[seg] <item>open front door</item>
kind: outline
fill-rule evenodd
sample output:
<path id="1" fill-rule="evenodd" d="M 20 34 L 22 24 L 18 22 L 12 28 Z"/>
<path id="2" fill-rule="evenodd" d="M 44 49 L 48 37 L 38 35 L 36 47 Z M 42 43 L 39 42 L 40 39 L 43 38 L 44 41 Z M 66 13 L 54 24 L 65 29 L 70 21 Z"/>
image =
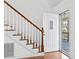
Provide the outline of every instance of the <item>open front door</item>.
<path id="1" fill-rule="evenodd" d="M 58 51 L 59 49 L 59 15 L 57 14 L 48 13 L 44 13 L 43 17 L 43 21 L 44 35 L 44 46 L 45 44 L 44 50 L 45 52 Z"/>

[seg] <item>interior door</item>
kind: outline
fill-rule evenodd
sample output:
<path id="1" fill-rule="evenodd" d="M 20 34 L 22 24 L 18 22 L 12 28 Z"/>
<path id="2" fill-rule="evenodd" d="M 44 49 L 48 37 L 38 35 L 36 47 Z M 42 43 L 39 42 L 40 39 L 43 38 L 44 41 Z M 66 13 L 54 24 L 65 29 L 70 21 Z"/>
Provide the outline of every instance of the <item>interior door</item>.
<path id="1" fill-rule="evenodd" d="M 55 51 L 59 50 L 59 15 L 54 13 L 53 14 L 51 13 L 44 13 L 43 17 L 43 21 L 44 35 L 44 48 L 45 52 L 48 52 Z"/>

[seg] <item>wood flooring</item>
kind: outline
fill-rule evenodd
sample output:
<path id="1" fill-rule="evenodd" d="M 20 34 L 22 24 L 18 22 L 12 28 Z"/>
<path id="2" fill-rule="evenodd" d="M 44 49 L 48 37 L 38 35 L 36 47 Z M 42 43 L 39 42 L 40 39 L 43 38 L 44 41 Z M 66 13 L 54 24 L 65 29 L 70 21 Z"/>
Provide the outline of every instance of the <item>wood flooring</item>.
<path id="1" fill-rule="evenodd" d="M 44 56 L 40 56 L 27 58 L 20 58 L 23 59 L 61 59 L 61 53 L 59 52 L 51 52 L 49 53 L 45 53 L 45 55 Z"/>

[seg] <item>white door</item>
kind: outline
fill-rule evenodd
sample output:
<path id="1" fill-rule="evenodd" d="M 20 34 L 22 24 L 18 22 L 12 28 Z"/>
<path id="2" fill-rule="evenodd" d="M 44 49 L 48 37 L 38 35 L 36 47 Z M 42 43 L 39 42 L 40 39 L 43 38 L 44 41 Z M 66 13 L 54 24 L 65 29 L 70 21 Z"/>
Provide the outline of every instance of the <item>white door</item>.
<path id="1" fill-rule="evenodd" d="M 44 13 L 43 17 L 43 21 L 44 35 L 44 48 L 45 52 L 48 52 L 55 51 L 59 50 L 59 15 L 58 14 Z"/>

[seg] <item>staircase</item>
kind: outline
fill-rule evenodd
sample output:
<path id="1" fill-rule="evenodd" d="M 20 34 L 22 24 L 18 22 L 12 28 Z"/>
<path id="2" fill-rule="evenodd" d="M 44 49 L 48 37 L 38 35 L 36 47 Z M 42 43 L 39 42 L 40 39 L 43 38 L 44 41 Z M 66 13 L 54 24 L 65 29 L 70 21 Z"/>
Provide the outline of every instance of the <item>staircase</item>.
<path id="1" fill-rule="evenodd" d="M 12 33 L 8 35 L 12 38 L 15 38 L 17 42 L 18 41 L 23 42 L 19 44 L 23 44 L 24 42 L 24 47 L 25 45 L 28 49 L 30 45 L 32 48 L 29 48 L 35 51 L 36 48 L 39 54 L 40 53 L 44 52 L 44 43 L 43 36 L 44 32 L 43 28 L 41 29 L 31 21 L 27 18 L 15 8 L 6 1 L 4 1 L 5 5 L 6 10 L 5 8 L 5 14 L 6 14 L 4 18 L 4 25 L 5 33 L 9 33 L 7 32 Z"/>

